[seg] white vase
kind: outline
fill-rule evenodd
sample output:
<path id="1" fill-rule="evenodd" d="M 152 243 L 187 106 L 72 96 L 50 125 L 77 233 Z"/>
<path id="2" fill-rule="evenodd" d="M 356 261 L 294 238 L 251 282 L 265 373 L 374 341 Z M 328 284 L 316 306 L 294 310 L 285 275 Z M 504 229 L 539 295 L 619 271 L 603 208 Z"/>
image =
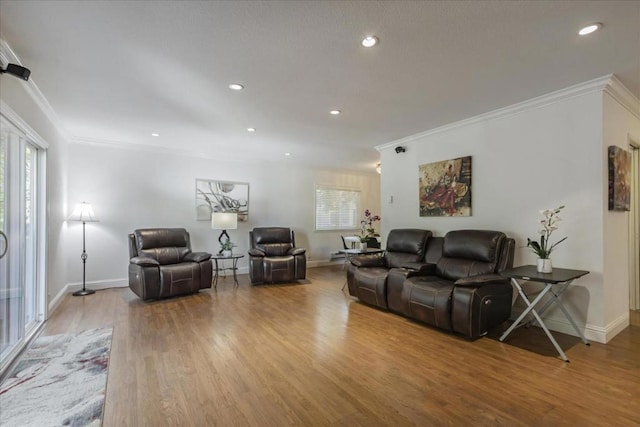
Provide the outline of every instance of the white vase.
<path id="1" fill-rule="evenodd" d="M 223 250 L 222 253 L 223 257 L 231 257 L 232 255 L 232 251 L 230 250 Z"/>
<path id="2" fill-rule="evenodd" d="M 360 242 L 359 245 L 359 249 L 363 251 L 367 249 L 367 243 L 365 242 Z"/>
<path id="3" fill-rule="evenodd" d="M 552 271 L 552 261 L 550 258 L 546 259 L 539 258 L 537 261 L 537 271 L 541 273 L 551 273 Z"/>

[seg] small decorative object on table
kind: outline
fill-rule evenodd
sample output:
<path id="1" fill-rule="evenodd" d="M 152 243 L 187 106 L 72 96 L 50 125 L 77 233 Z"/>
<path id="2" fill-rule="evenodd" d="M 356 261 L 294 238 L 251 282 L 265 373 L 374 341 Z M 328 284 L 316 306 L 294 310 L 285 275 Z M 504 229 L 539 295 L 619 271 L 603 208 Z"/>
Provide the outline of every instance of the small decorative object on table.
<path id="1" fill-rule="evenodd" d="M 565 207 L 564 205 L 554 209 L 541 210 L 540 213 L 545 217 L 539 221 L 539 222 L 542 227 L 539 231 L 540 237 L 540 242 L 527 238 L 527 247 L 531 249 L 538 257 L 537 264 L 537 271 L 543 273 L 552 273 L 552 263 L 550 258 L 550 254 L 557 245 L 567 239 L 567 237 L 565 237 L 555 243 L 551 244 L 550 239 L 552 232 L 558 229 L 557 222 L 562 219 L 557 214 Z"/>
<path id="2" fill-rule="evenodd" d="M 380 216 L 372 214 L 368 208 L 364 212 L 364 218 L 360 221 L 361 229 L 359 237 L 360 241 L 360 249 L 365 250 L 367 247 L 367 242 L 378 237 L 379 237 L 379 233 L 377 233 L 373 224 L 375 222 L 381 220 Z"/>
<path id="3" fill-rule="evenodd" d="M 224 257 L 231 257 L 232 255 L 232 250 L 235 245 L 232 243 L 228 237 L 221 245 L 221 252 Z"/>

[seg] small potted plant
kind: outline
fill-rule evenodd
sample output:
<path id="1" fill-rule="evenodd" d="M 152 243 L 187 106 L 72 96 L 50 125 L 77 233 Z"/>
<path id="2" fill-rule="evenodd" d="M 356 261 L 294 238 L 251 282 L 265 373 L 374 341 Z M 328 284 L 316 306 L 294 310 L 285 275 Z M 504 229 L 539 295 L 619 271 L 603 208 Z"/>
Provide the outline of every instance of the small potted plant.
<path id="1" fill-rule="evenodd" d="M 562 219 L 557 215 L 565 207 L 564 205 L 554 209 L 548 209 L 540 211 L 544 218 L 539 221 L 542 228 L 539 230 L 540 238 L 539 242 L 531 239 L 527 238 L 527 247 L 538 256 L 537 265 L 537 271 L 543 273 L 552 273 L 552 265 L 550 255 L 555 247 L 568 238 L 565 237 L 556 242 L 551 245 L 550 237 L 553 232 L 558 229 L 557 222 Z"/>
<path id="2" fill-rule="evenodd" d="M 227 238 L 221 245 L 221 252 L 222 256 L 227 257 L 231 257 L 232 255 L 232 250 L 235 245 L 231 242 L 229 238 Z"/>
<path id="3" fill-rule="evenodd" d="M 360 241 L 360 248 L 363 250 L 367 248 L 367 243 L 372 239 L 374 239 L 379 236 L 375 229 L 373 223 L 381 220 L 380 216 L 372 214 L 368 208 L 364 212 L 364 218 L 360 221 L 361 229 L 359 237 Z"/>

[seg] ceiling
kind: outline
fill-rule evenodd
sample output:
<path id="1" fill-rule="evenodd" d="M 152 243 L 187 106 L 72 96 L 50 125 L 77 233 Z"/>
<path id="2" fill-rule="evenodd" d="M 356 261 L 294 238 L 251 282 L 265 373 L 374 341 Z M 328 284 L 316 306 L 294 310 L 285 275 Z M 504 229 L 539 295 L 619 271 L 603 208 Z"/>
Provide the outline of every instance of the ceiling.
<path id="1" fill-rule="evenodd" d="M 640 1 L 431 1 L 220 1 L 118 1 L 0 1 L 0 35 L 31 73 L 31 79 L 46 97 L 72 141 L 141 146 L 167 152 L 181 152 L 226 160 L 281 162 L 307 166 L 372 172 L 380 156 L 373 147 L 612 73 L 640 99 Z M 605 24 L 601 31 L 579 38 L 578 29 L 594 21 Z M 365 50 L 359 42 L 370 33 L 381 39 L 379 45 Z M 230 91 L 229 83 L 243 83 L 244 91 Z M 327 113 L 334 108 L 343 111 L 337 117 Z"/>

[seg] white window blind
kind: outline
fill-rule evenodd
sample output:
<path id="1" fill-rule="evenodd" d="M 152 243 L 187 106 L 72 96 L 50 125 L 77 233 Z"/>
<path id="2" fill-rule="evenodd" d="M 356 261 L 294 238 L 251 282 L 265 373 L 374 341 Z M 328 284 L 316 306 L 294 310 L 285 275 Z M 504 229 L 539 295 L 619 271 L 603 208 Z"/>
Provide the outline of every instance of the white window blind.
<path id="1" fill-rule="evenodd" d="M 356 189 L 349 189 L 327 186 L 322 186 L 318 185 L 316 188 L 316 194 L 315 201 L 316 205 L 315 224 L 316 230 L 350 230 L 359 228 L 359 220 L 358 213 L 360 210 L 360 191 Z"/>

